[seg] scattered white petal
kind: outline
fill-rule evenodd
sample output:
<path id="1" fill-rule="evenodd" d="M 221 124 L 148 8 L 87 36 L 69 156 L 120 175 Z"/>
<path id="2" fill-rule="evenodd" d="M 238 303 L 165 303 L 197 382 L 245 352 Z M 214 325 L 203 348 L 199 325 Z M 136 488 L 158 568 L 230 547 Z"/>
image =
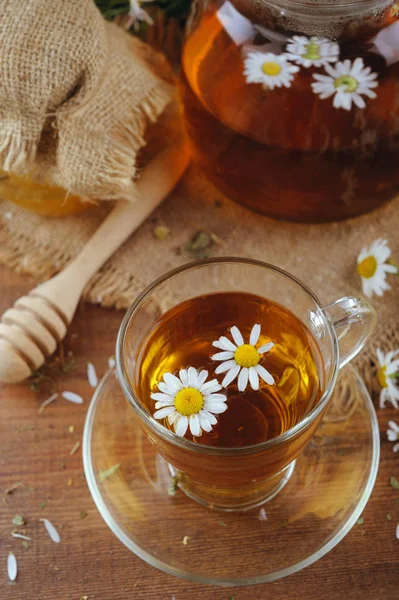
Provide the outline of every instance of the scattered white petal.
<path id="1" fill-rule="evenodd" d="M 59 543 L 60 541 L 60 536 L 54 526 L 48 519 L 43 518 L 39 520 L 42 521 L 51 540 L 55 543 Z"/>
<path id="2" fill-rule="evenodd" d="M 58 393 L 54 393 L 54 394 L 44 401 L 40 406 L 38 410 L 38 413 L 41 414 L 44 410 L 46 406 L 55 401 L 58 396 Z"/>
<path id="3" fill-rule="evenodd" d="M 399 523 L 396 528 L 396 539 L 398 539 L 399 541 Z"/>
<path id="4" fill-rule="evenodd" d="M 61 395 L 63 398 L 73 403 L 78 404 L 82 404 L 83 402 L 83 398 L 77 394 L 73 392 L 68 391 L 64 391 Z"/>
<path id="5" fill-rule="evenodd" d="M 7 567 L 8 577 L 10 581 L 15 581 L 17 574 L 18 570 L 16 557 L 15 556 L 13 552 L 9 552 L 7 560 Z"/>
<path id="6" fill-rule="evenodd" d="M 22 540 L 31 541 L 32 538 L 29 537 L 24 535 L 17 532 L 11 532 L 11 536 L 15 538 L 22 539 Z"/>
<path id="7" fill-rule="evenodd" d="M 113 357 L 109 357 L 108 362 L 108 366 L 111 370 L 112 369 L 115 367 L 116 363 L 115 358 Z"/>
<path id="8" fill-rule="evenodd" d="M 89 384 L 92 388 L 96 388 L 98 384 L 98 379 L 95 367 L 94 367 L 93 363 L 89 362 L 88 364 L 87 362 L 87 375 Z"/>
<path id="9" fill-rule="evenodd" d="M 266 512 L 264 508 L 262 508 L 259 513 L 259 520 L 262 521 L 266 521 L 267 519 L 267 517 Z"/>

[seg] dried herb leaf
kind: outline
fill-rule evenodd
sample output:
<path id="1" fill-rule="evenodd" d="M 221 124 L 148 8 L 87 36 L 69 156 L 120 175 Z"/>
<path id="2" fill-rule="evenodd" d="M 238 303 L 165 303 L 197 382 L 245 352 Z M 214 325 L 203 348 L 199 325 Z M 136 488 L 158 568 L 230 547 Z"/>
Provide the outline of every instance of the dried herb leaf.
<path id="1" fill-rule="evenodd" d="M 154 237 L 157 239 L 162 241 L 166 239 L 170 236 L 170 229 L 166 226 L 163 225 L 159 225 L 154 228 L 153 233 Z"/>
<path id="2" fill-rule="evenodd" d="M 16 527 L 21 527 L 25 525 L 26 523 L 25 519 L 20 515 L 15 515 L 12 520 L 12 524 L 18 526 Z"/>
<path id="3" fill-rule="evenodd" d="M 183 545 L 187 545 L 190 538 L 190 536 L 186 536 L 188 535 L 184 536 L 183 540 L 182 544 L 183 542 Z"/>
<path id="4" fill-rule="evenodd" d="M 87 515 L 87 512 L 85 511 L 81 511 L 80 514 L 80 519 L 84 519 Z"/>
<path id="5" fill-rule="evenodd" d="M 390 521 L 391 519 L 392 521 L 392 517 L 389 513 L 387 514 L 386 515 L 386 520 Z"/>
<path id="6" fill-rule="evenodd" d="M 222 521 L 218 521 L 218 524 L 225 528 L 226 528 L 228 527 L 226 523 Z"/>
<path id="7" fill-rule="evenodd" d="M 365 534 L 366 536 L 366 529 L 365 531 L 364 529 L 360 531 L 360 535 L 364 536 Z"/>
<path id="8" fill-rule="evenodd" d="M 399 489 L 399 482 L 397 478 L 393 476 L 390 476 L 389 482 L 392 488 L 397 489 Z"/>
<path id="9" fill-rule="evenodd" d="M 69 425 L 68 429 L 69 433 L 73 433 L 75 430 L 75 426 L 73 425 Z"/>
<path id="10" fill-rule="evenodd" d="M 22 540 L 22 546 L 27 550 L 29 548 L 29 544 L 28 541 L 24 540 L 23 542 Z"/>
<path id="11" fill-rule="evenodd" d="M 70 476 L 67 481 L 67 486 L 69 486 L 69 487 L 73 485 L 73 480 Z"/>
<path id="12" fill-rule="evenodd" d="M 63 373 L 67 373 L 75 369 L 76 365 L 76 360 L 73 358 L 72 357 L 69 361 L 65 361 L 61 366 L 61 369 Z"/>
<path id="13" fill-rule="evenodd" d="M 221 208 L 219 207 L 223 206 L 223 201 L 220 199 L 215 199 L 214 203 L 217 208 Z"/>
<path id="14" fill-rule="evenodd" d="M 40 406 L 38 410 L 38 413 L 41 414 L 44 410 L 46 406 L 55 401 L 58 396 L 58 393 L 54 393 L 54 394 L 44 401 Z"/>
<path id="15" fill-rule="evenodd" d="M 196 232 L 190 241 L 187 245 L 185 249 L 191 253 L 196 259 L 206 258 L 211 255 L 211 248 L 215 245 L 215 241 L 210 233 L 204 230 L 201 230 Z"/>
<path id="16" fill-rule="evenodd" d="M 80 441 L 77 441 L 73 447 L 70 451 L 69 455 L 70 454 L 72 456 L 76 453 L 80 446 Z"/>
<path id="17" fill-rule="evenodd" d="M 356 524 L 359 525 L 363 525 L 364 523 L 364 518 L 360 517 L 357 521 Z"/>
<path id="18" fill-rule="evenodd" d="M 41 502 L 40 501 L 39 507 L 42 509 L 46 508 L 47 504 L 46 500 L 45 500 Z"/>
<path id="19" fill-rule="evenodd" d="M 120 467 L 120 463 L 118 463 L 106 470 L 100 470 L 99 473 L 99 481 L 102 482 L 107 479 L 111 477 Z"/>

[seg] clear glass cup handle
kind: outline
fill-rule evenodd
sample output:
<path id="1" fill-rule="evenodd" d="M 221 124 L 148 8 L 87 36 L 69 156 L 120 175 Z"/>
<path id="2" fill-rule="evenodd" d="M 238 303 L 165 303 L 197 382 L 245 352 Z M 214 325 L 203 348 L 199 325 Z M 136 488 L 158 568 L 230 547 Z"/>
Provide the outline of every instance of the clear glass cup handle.
<path id="1" fill-rule="evenodd" d="M 324 307 L 323 310 L 329 320 L 332 324 L 336 332 L 339 344 L 340 360 L 340 369 L 344 366 L 358 354 L 373 331 L 376 324 L 376 313 L 373 307 L 364 299 L 353 297 L 343 297 Z"/>

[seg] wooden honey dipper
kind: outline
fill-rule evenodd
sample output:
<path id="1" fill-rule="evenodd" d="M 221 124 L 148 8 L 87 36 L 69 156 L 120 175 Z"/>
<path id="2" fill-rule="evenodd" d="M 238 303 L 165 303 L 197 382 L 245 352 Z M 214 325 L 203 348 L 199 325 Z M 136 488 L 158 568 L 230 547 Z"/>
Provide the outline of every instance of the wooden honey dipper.
<path id="1" fill-rule="evenodd" d="M 188 164 L 188 152 L 183 141 L 173 145 L 156 156 L 144 169 L 136 187 L 137 202 L 120 201 L 110 213 L 77 256 L 58 274 L 15 302 L 14 306 L 3 314 L 0 325 L 0 383 L 17 383 L 26 379 L 45 362 L 46 357 L 54 352 L 58 343 L 63 339 L 74 314 L 85 285 L 97 271 L 127 239 L 169 193 L 183 174 Z"/>

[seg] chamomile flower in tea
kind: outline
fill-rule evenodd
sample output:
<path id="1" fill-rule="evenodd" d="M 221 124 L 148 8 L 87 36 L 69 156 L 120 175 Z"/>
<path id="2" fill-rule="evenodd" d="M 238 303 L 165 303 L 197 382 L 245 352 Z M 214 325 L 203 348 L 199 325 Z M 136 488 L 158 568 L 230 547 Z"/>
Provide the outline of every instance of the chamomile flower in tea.
<path id="1" fill-rule="evenodd" d="M 245 343 L 244 339 L 239 329 L 235 325 L 231 329 L 231 333 L 234 343 L 224 336 L 213 342 L 213 345 L 223 351 L 213 355 L 212 359 L 216 361 L 224 361 L 215 370 L 216 375 L 227 371 L 221 386 L 226 387 L 238 376 L 238 390 L 244 392 L 249 382 L 253 390 L 259 390 L 259 378 L 263 379 L 267 384 L 274 385 L 274 378 L 260 363 L 262 355 L 270 351 L 274 346 L 274 342 L 269 342 L 263 345 L 259 349 L 255 348 L 260 338 L 261 328 L 259 324 L 255 324 L 252 329 L 249 339 L 249 343 Z"/>
<path id="2" fill-rule="evenodd" d="M 312 67 L 320 67 L 329 62 L 334 64 L 339 59 L 340 49 L 338 44 L 326 38 L 315 37 L 315 36 L 308 38 L 304 36 L 299 36 L 295 35 L 287 41 L 286 54 L 287 58 L 306 68 Z"/>
<path id="3" fill-rule="evenodd" d="M 165 373 L 163 377 L 164 381 L 157 384 L 160 392 L 151 394 L 151 398 L 156 401 L 155 407 L 157 410 L 154 414 L 154 418 L 159 419 L 167 418 L 170 425 L 173 425 L 175 432 L 178 436 L 184 436 L 188 428 L 193 436 L 200 436 L 203 431 L 209 432 L 218 421 L 214 415 L 225 412 L 227 408 L 225 395 L 218 393 L 221 389 L 221 385 L 214 379 L 207 382 L 208 374 L 207 370 L 197 371 L 193 366 L 187 369 L 180 369 L 179 378 L 170 373 Z"/>
<path id="4" fill-rule="evenodd" d="M 305 325 L 291 312 L 277 303 L 254 294 L 239 292 L 220 292 L 191 297 L 162 314 L 142 342 L 135 368 L 130 375 L 132 386 L 144 409 L 164 427 L 174 433 L 198 444 L 226 448 L 242 447 L 263 442 L 285 432 L 304 418 L 316 405 L 322 396 L 324 383 L 322 358 L 317 343 Z"/>

